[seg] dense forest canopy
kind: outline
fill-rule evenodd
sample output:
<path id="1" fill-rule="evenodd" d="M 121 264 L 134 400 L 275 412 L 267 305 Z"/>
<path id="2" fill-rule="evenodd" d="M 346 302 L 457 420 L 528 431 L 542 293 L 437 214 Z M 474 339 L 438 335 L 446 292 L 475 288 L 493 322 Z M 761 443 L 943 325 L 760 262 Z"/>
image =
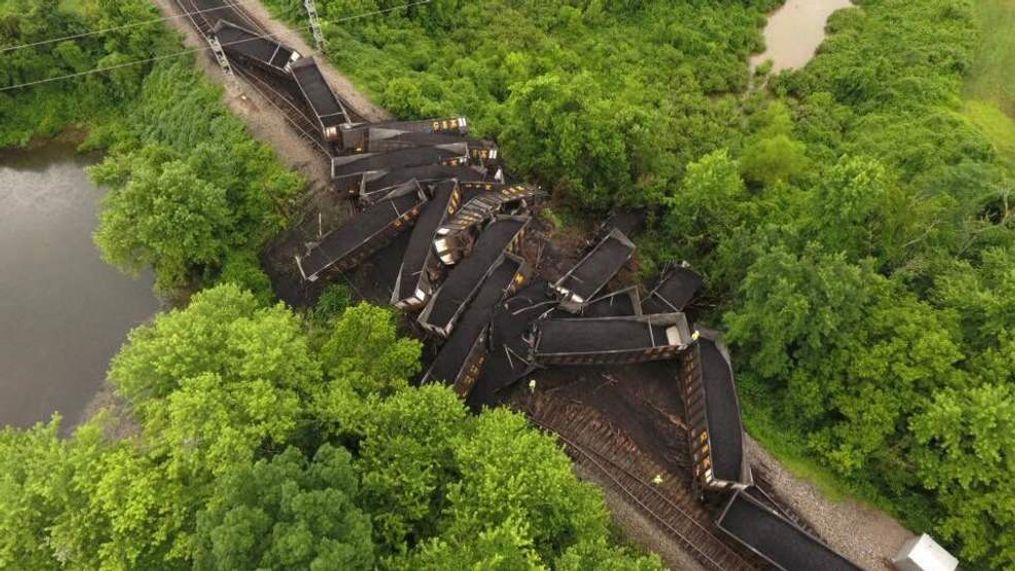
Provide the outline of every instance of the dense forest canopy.
<path id="1" fill-rule="evenodd" d="M 1010 410 L 1015 379 L 1015 209 L 1015 131 L 1012 102 L 1012 6 L 989 0 L 863 0 L 828 21 L 829 36 L 807 68 L 773 77 L 750 75 L 746 55 L 761 50 L 764 13 L 779 2 L 570 1 L 553 3 L 503 0 L 480 3 L 446 0 L 395 10 L 384 19 L 343 20 L 363 11 L 398 7 L 399 1 L 318 1 L 336 64 L 402 117 L 466 112 L 480 133 L 497 138 L 513 167 L 553 191 L 554 205 L 589 220 L 615 205 L 647 208 L 653 224 L 640 243 L 644 269 L 664 260 L 685 259 L 706 275 L 715 309 L 709 318 L 729 330 L 750 430 L 781 453 L 819 458 L 843 483 L 886 506 L 916 528 L 930 530 L 974 564 L 998 568 L 1015 566 L 1015 497 Z M 300 1 L 270 0 L 279 13 L 295 22 L 304 20 Z"/>

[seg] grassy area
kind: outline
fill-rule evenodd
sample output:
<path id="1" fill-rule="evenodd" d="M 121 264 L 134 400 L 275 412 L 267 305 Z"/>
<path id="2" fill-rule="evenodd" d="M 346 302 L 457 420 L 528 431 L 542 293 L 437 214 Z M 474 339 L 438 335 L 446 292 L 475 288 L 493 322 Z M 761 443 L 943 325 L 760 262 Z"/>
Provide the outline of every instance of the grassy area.
<path id="1" fill-rule="evenodd" d="M 964 111 L 965 115 L 978 126 L 994 145 L 1003 161 L 1011 168 L 1015 169 L 1015 78 L 1012 74 L 1015 69 L 1015 0 L 980 0 L 975 3 L 977 22 L 981 34 L 975 61 L 967 79 L 964 94 L 968 102 Z"/>
<path id="2" fill-rule="evenodd" d="M 975 3 L 977 20 L 981 36 L 976 58 L 966 86 L 966 95 L 969 99 L 995 102 L 1009 117 L 1015 119 L 1015 78 L 1011 75 L 1015 67 L 1015 0 L 980 0 Z"/>
<path id="3" fill-rule="evenodd" d="M 995 147 L 1001 160 L 1008 165 L 1009 169 L 1015 170 L 1015 118 L 1004 113 L 997 104 L 991 101 L 977 100 L 972 100 L 967 102 L 963 111 L 965 116 L 971 120 L 987 137 Z"/>

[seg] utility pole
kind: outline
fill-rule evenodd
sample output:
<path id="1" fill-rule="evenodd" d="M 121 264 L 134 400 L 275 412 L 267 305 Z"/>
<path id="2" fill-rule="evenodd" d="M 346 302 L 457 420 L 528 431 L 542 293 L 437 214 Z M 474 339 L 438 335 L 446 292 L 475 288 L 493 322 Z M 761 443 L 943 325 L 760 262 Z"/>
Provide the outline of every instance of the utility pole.
<path id="1" fill-rule="evenodd" d="M 321 28 L 319 19 L 314 0 L 304 0 L 304 4 L 309 18 L 311 29 L 319 52 L 325 52 L 326 48 L 326 41 Z"/>

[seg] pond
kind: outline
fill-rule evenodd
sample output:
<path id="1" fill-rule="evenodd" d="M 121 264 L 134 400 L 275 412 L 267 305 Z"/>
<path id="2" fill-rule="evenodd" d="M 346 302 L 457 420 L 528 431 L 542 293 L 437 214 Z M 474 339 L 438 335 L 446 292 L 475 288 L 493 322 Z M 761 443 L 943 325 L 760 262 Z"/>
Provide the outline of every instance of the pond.
<path id="1" fill-rule="evenodd" d="M 103 262 L 91 238 L 102 193 L 89 180 L 83 168 L 91 161 L 75 154 L 70 146 L 54 145 L 30 151 L 0 151 L 0 425 L 27 426 L 61 412 L 64 428 L 79 422 L 87 406 L 103 386 L 109 360 L 118 350 L 130 329 L 148 320 L 161 306 L 152 291 L 152 277 L 149 273 L 134 280 Z"/>
<path id="2" fill-rule="evenodd" d="M 773 60 L 773 73 L 786 69 L 797 69 L 802 67 L 814 56 L 817 49 L 825 37 L 825 25 L 829 16 L 837 10 L 852 6 L 850 0 L 787 0 L 782 6 L 771 14 L 764 32 L 766 44 L 766 51 L 751 58 L 752 68 L 769 59 Z"/>

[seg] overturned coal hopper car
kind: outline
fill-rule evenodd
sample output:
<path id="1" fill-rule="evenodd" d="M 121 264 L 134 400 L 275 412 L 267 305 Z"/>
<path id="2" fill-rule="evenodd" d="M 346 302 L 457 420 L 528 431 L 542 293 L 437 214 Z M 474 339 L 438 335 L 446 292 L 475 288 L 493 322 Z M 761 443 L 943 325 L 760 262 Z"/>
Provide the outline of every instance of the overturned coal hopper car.
<path id="1" fill-rule="evenodd" d="M 534 333 L 533 361 L 540 365 L 590 365 L 638 363 L 672 358 L 685 349 L 692 340 L 685 315 L 681 313 L 638 316 L 591 318 L 547 318 L 536 322 Z"/>
<path id="2" fill-rule="evenodd" d="M 344 125 L 341 129 L 341 149 L 346 152 L 366 152 L 375 137 L 386 138 L 394 135 L 410 133 L 465 136 L 468 132 L 468 125 L 465 117 L 452 117 L 430 119 L 415 121 L 389 121 L 374 123 Z"/>
<path id="3" fill-rule="evenodd" d="M 637 286 L 632 286 L 596 297 L 584 305 L 581 310 L 581 315 L 588 318 L 632 316 L 642 315 L 641 302 Z"/>
<path id="4" fill-rule="evenodd" d="M 456 143 L 448 145 L 409 148 L 387 153 L 368 153 L 332 157 L 331 164 L 332 186 L 338 192 L 351 193 L 358 192 L 364 182 L 380 171 L 388 171 L 411 167 L 432 165 L 463 166 L 469 164 L 468 145 L 464 143 Z"/>
<path id="5" fill-rule="evenodd" d="M 716 522 L 716 526 L 736 541 L 778 569 L 786 571 L 818 570 L 823 571 L 859 571 L 861 568 L 792 522 L 739 489 L 729 501 Z"/>
<path id="6" fill-rule="evenodd" d="M 398 195 L 383 201 L 363 211 L 341 226 L 322 237 L 305 255 L 296 257 L 297 267 L 304 280 L 315 281 L 326 271 L 343 271 L 352 267 L 393 240 L 396 236 L 407 229 L 419 214 L 427 199 L 421 187 L 414 180 L 403 187 Z"/>
<path id="7" fill-rule="evenodd" d="M 392 293 L 391 304 L 400 309 L 407 310 L 420 307 L 429 299 L 441 277 L 442 266 L 433 247 L 434 234 L 441 223 L 456 212 L 461 204 L 462 194 L 459 184 L 454 179 L 435 183 L 432 193 L 432 198 L 424 207 L 412 231 Z"/>
<path id="8" fill-rule="evenodd" d="M 727 351 L 713 331 L 699 330 L 697 341 L 682 355 L 679 374 L 688 427 L 689 448 L 692 455 L 694 483 L 699 490 L 713 492 L 745 488 L 753 484 L 753 480 L 744 445 L 744 436 L 731 362 Z"/>
<path id="9" fill-rule="evenodd" d="M 443 263 L 453 265 L 463 256 L 472 236 L 469 230 L 492 218 L 512 204 L 524 204 L 524 200 L 536 197 L 539 193 L 539 188 L 524 184 L 508 185 L 485 182 L 463 183 L 463 188 L 467 193 L 475 195 L 460 210 L 437 230 L 434 246 Z"/>
<path id="10" fill-rule="evenodd" d="M 219 20 L 213 30 L 214 35 L 218 40 L 226 54 L 232 58 L 237 58 L 243 61 L 282 77 L 290 77 L 292 64 L 301 58 L 301 54 L 295 50 L 268 38 L 250 31 L 225 20 Z"/>
<path id="11" fill-rule="evenodd" d="M 669 264 L 665 269 L 657 282 L 646 298 L 643 307 L 644 313 L 659 313 L 677 311 L 683 311 L 687 306 L 702 290 L 704 283 L 701 276 L 684 265 Z"/>
<path id="12" fill-rule="evenodd" d="M 450 335 L 458 319 L 475 296 L 478 290 L 488 275 L 496 268 L 507 253 L 515 251 L 530 221 L 529 216 L 499 216 L 485 228 L 478 238 L 470 255 L 450 271 L 443 284 L 431 298 L 418 320 L 421 326 L 429 332 L 445 338 Z"/>
<path id="13" fill-rule="evenodd" d="M 456 179 L 464 190 L 473 184 L 483 184 L 488 178 L 484 171 L 468 166 L 451 166 L 436 164 L 386 170 L 373 171 L 363 176 L 357 193 L 357 197 L 361 205 L 369 205 L 385 198 L 388 193 L 397 186 L 414 179 L 421 184 L 427 184 L 450 179 Z"/>

